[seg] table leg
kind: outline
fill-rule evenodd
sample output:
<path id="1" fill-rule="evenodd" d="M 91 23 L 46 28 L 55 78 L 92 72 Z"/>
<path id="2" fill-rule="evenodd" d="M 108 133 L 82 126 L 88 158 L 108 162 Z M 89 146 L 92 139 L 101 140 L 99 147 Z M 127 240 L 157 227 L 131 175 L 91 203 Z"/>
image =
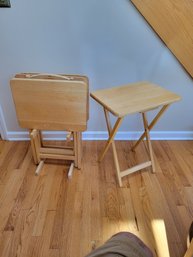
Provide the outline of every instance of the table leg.
<path id="1" fill-rule="evenodd" d="M 35 164 L 39 164 L 41 160 L 40 159 L 39 154 L 40 144 L 38 134 L 38 130 L 34 129 L 31 131 L 30 132 L 30 138 L 32 150 L 34 160 Z"/>
<path id="2" fill-rule="evenodd" d="M 166 111 L 169 106 L 169 103 L 168 105 L 164 105 L 153 120 L 148 127 L 149 132 L 154 126 L 160 118 L 162 114 Z M 145 132 L 144 132 L 139 139 L 131 149 L 133 152 L 138 145 L 144 138 L 146 134 Z"/>
<path id="3" fill-rule="evenodd" d="M 43 145 L 43 140 L 42 131 L 40 130 L 39 129 L 38 134 L 40 144 L 41 148 Z"/>
<path id="4" fill-rule="evenodd" d="M 147 143 L 147 145 L 150 157 L 152 168 L 153 173 L 155 173 L 155 165 L 153 155 L 152 145 L 151 144 L 149 132 L 148 124 L 147 120 L 146 115 L 145 113 L 142 113 L 143 121 L 145 132 Z"/>
<path id="5" fill-rule="evenodd" d="M 77 160 L 78 162 L 77 163 L 78 169 L 81 169 L 81 165 L 82 155 L 82 146 L 81 148 L 82 144 L 81 146 L 82 139 L 82 135 L 81 132 L 77 132 Z"/>
<path id="6" fill-rule="evenodd" d="M 82 142 L 81 143 L 82 139 L 82 135 L 81 132 L 73 132 L 74 146 L 75 162 L 74 166 L 79 169 L 81 169 L 82 152 L 82 144 L 81 146 Z"/>
<path id="7" fill-rule="evenodd" d="M 37 167 L 36 172 L 35 170 L 35 175 L 39 175 L 39 174 L 42 169 L 44 164 L 44 160 L 43 161 L 42 159 Z"/>
<path id="8" fill-rule="evenodd" d="M 75 158 L 74 166 L 77 168 L 78 166 L 78 143 L 77 136 L 77 132 L 73 132 L 73 146 Z"/>
<path id="9" fill-rule="evenodd" d="M 102 161 L 103 158 L 108 149 L 109 149 L 110 145 L 111 144 L 118 129 L 121 124 L 121 123 L 123 119 L 123 117 L 119 118 L 121 117 L 119 117 L 116 122 L 109 136 L 109 138 L 102 153 L 101 154 L 99 160 L 99 162 Z"/>
<path id="10" fill-rule="evenodd" d="M 116 169 L 116 171 L 118 182 L 120 187 L 122 187 L 122 182 L 120 174 L 120 168 L 118 160 L 117 152 L 116 149 L 115 142 L 113 139 L 111 143 L 112 143 L 113 154 L 114 160 L 114 161 Z M 107 126 L 109 135 L 110 136 L 112 129 L 110 121 L 109 113 L 104 107 L 104 110 L 106 121 Z"/>

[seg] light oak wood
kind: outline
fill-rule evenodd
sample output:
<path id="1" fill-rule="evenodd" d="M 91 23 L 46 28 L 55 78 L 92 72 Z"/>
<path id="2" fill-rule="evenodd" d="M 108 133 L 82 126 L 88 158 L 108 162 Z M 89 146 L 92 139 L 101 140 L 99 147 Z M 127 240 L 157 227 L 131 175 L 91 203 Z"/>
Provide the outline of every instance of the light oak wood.
<path id="1" fill-rule="evenodd" d="M 55 74 L 23 73 L 16 75 L 10 82 L 18 120 L 21 127 L 29 129 L 31 142 L 32 152 L 35 164 L 39 165 L 34 173 L 38 175 L 43 166 L 44 160 L 48 159 L 71 160 L 75 161 L 75 167 L 81 168 L 82 149 L 81 148 L 81 132 L 86 130 L 89 110 L 88 103 L 89 101 L 88 80 L 86 76 Z M 58 149 L 55 147 L 45 147 L 43 140 L 41 130 L 65 130 L 69 131 L 66 140 L 69 143 L 73 134 L 73 147 L 68 146 L 63 149 Z"/>
<path id="2" fill-rule="evenodd" d="M 187 71 L 193 78 L 193 67 L 192 63 L 193 57 L 192 45 L 193 39 L 193 4 L 192 0 L 188 0 L 184 1 L 180 0 L 167 0 L 163 1 L 151 0 L 130 0 L 136 6 L 139 11 L 153 28 L 181 63 Z"/>
<path id="3" fill-rule="evenodd" d="M 35 175 L 39 175 L 39 173 L 40 173 L 42 169 L 44 164 L 44 160 L 41 160 L 36 169 L 35 174 Z"/>
<path id="4" fill-rule="evenodd" d="M 31 142 L 32 156 L 33 154 L 34 163 L 37 165 L 39 162 L 39 160 L 37 156 L 36 148 L 34 138 L 34 136 L 31 129 L 29 132 Z"/>
<path id="5" fill-rule="evenodd" d="M 40 153 L 51 154 L 67 155 L 72 155 L 74 154 L 74 150 L 72 149 L 60 149 L 49 147 L 40 147 Z"/>
<path id="6" fill-rule="evenodd" d="M 82 134 L 79 132 L 77 132 L 77 168 L 79 169 L 81 168 L 82 156 Z"/>
<path id="7" fill-rule="evenodd" d="M 72 177 L 74 166 L 74 162 L 72 162 L 70 166 L 68 174 L 68 178 L 71 179 Z"/>
<path id="8" fill-rule="evenodd" d="M 121 172 L 120 169 L 117 153 L 115 144 L 114 139 L 111 144 L 112 144 L 112 148 L 113 152 L 114 162 L 116 170 L 118 181 L 119 185 L 122 186 L 122 182 L 120 172 Z M 109 137 L 112 131 L 111 122 L 110 124 L 110 119 L 108 111 L 104 108 L 104 110 L 106 121 L 108 131 Z"/>
<path id="9" fill-rule="evenodd" d="M 113 155 L 116 171 L 118 182 L 121 188 L 122 184 L 121 178 L 125 176 L 131 174 L 147 167 L 152 166 L 152 170 L 155 174 L 155 165 L 153 156 L 153 152 L 151 144 L 149 131 L 153 127 L 170 104 L 179 100 L 181 100 L 179 96 L 159 86 L 152 84 L 148 82 L 139 82 L 141 83 L 129 84 L 124 86 L 120 86 L 107 89 L 98 90 L 90 94 L 98 103 L 102 105 L 104 110 L 107 126 L 109 137 L 103 150 L 99 158 L 99 162 L 101 162 L 108 150 L 111 144 L 113 149 Z M 119 163 L 114 141 L 114 138 L 120 126 L 122 121 L 126 115 L 131 114 L 138 112 L 142 113 L 144 128 L 145 131 L 139 139 L 131 149 L 133 151 L 142 140 L 145 136 L 147 140 L 147 149 L 149 153 L 150 161 L 141 163 L 123 171 L 120 171 Z M 157 108 L 161 106 L 161 109 L 156 116 L 149 125 L 146 116 L 146 112 Z M 109 116 L 108 111 L 117 117 L 117 119 L 112 129 Z"/>
<path id="10" fill-rule="evenodd" d="M 78 158 L 77 155 L 77 154 L 81 155 L 81 152 L 77 152 L 79 151 L 74 149 L 68 149 L 70 148 L 64 149 L 48 147 L 43 146 L 43 142 L 40 130 L 34 129 L 32 131 L 31 129 L 30 135 L 32 150 L 33 155 L 35 163 L 35 164 L 39 164 L 38 165 L 35 171 L 35 175 L 39 175 L 43 167 L 45 159 L 49 159 L 68 160 L 74 160 Z M 70 170 L 70 172 L 72 175 L 73 167 L 71 163 Z M 81 163 L 79 160 L 79 168 L 81 167 Z M 75 140 L 81 140 L 81 138 L 78 138 Z M 75 148 L 79 147 L 76 145 L 74 145 Z M 73 132 L 76 134 L 77 134 L 77 132 Z M 78 145 L 78 141 L 77 142 Z"/>
<path id="11" fill-rule="evenodd" d="M 151 130 L 155 125 L 166 110 L 168 109 L 169 105 L 168 103 L 168 105 L 164 105 L 155 117 L 150 124 L 149 126 L 148 124 L 148 130 Z M 145 136 L 145 132 L 144 132 L 139 139 L 132 148 L 131 150 L 134 151 L 135 149 L 138 145 L 144 138 Z"/>
<path id="12" fill-rule="evenodd" d="M 183 257 L 186 251 L 186 241 L 189 227 L 193 219 L 193 202 L 192 198 L 193 188 L 193 175 L 192 171 L 193 161 L 192 155 L 193 149 L 193 141 L 152 141 L 155 162 L 159 164 L 159 171 L 154 174 L 142 171 L 123 178 L 123 185 L 121 189 L 116 182 L 117 179 L 114 172 L 114 165 L 111 151 L 107 152 L 103 166 L 98 163 L 99 154 L 106 143 L 102 141 L 83 141 L 84 150 L 82 171 L 73 174 L 73 179 L 69 181 L 67 177 L 69 165 L 45 164 L 40 176 L 34 176 L 34 163 L 32 159 L 29 142 L 3 142 L 0 154 L 0 177 L 3 177 L 0 195 L 0 251 L 5 257 L 16 256 L 22 257 L 31 256 L 83 257 L 94 248 L 101 245 L 114 234 L 121 231 L 129 231 L 140 237 L 152 250 L 156 257 L 166 257 L 168 245 L 170 257 Z M 116 147 L 120 157 L 119 161 L 121 168 L 125 169 L 135 163 L 144 161 L 147 157 L 144 151 L 145 140 L 138 147 L 135 154 L 128 152 L 133 142 L 123 141 L 116 141 Z"/>
<path id="13" fill-rule="evenodd" d="M 34 211 L 35 216 L 35 220 L 33 225 L 32 236 L 38 236 L 42 235 L 45 225 L 46 217 L 48 213 L 47 211 L 49 203 L 50 195 L 51 190 L 56 169 L 56 166 L 44 164 L 44 168 L 40 174 L 41 177 L 46 176 L 44 175 L 50 173 L 50 177 L 48 175 L 46 179 L 40 179 L 38 184 L 34 191 L 34 193 L 29 211 L 29 212 Z"/>
<path id="14" fill-rule="evenodd" d="M 149 131 L 148 126 L 147 117 L 146 119 L 146 114 L 144 113 L 142 113 L 143 120 L 146 137 L 146 140 L 147 144 L 150 157 L 152 169 L 152 170 L 155 174 L 155 167 L 153 155 L 152 145 L 151 144 Z"/>
<path id="15" fill-rule="evenodd" d="M 66 139 L 69 143 L 70 141 L 72 136 L 72 132 L 70 132 L 66 135 Z"/>
<path id="16" fill-rule="evenodd" d="M 151 161 L 147 161 L 147 162 L 142 163 L 134 166 L 126 170 L 120 172 L 120 174 L 121 178 L 128 175 L 140 170 L 141 170 L 148 167 L 152 166 L 152 162 Z"/>
<path id="17" fill-rule="evenodd" d="M 75 131 L 73 134 L 73 143 L 75 155 L 74 164 L 75 162 L 75 166 L 77 169 L 78 165 L 78 143 L 77 134 Z"/>
<path id="18" fill-rule="evenodd" d="M 131 114 L 139 112 L 145 112 L 152 109 L 178 101 L 182 98 L 174 93 L 169 91 L 164 88 L 149 82 L 138 82 L 140 83 L 135 83 L 122 86 L 118 86 L 106 89 L 102 89 L 91 93 L 91 97 L 92 97 L 100 104 L 113 114 L 118 117 L 122 117 Z"/>
<path id="19" fill-rule="evenodd" d="M 99 162 L 101 162 L 104 157 L 105 154 L 109 148 L 113 140 L 114 140 L 114 136 L 115 136 L 117 131 L 120 126 L 123 119 L 124 118 L 118 118 L 116 121 L 116 122 L 109 136 L 109 139 L 108 139 L 103 151 L 102 152 L 100 157 L 99 158 Z"/>
<path id="20" fill-rule="evenodd" d="M 10 81 L 12 93 L 15 105 L 18 121 L 21 127 L 30 129 L 49 130 L 83 131 L 85 131 L 87 127 L 88 113 L 88 82 L 85 77 L 81 77 L 69 80 L 63 79 L 58 75 L 54 76 L 54 75 L 47 76 L 39 74 L 34 77 L 29 74 L 24 75 L 18 75 Z"/>
<path id="21" fill-rule="evenodd" d="M 40 153 L 40 149 L 41 145 L 40 141 L 39 132 L 37 129 L 33 129 L 31 133 L 32 142 L 32 146 L 34 143 L 36 155 L 38 163 L 39 164 L 41 160 Z"/>
<path id="22" fill-rule="evenodd" d="M 61 160 L 75 160 L 75 156 L 71 155 L 64 155 L 58 154 L 44 153 L 40 153 L 40 158 L 43 159 L 54 159 L 58 160 L 56 159 Z"/>

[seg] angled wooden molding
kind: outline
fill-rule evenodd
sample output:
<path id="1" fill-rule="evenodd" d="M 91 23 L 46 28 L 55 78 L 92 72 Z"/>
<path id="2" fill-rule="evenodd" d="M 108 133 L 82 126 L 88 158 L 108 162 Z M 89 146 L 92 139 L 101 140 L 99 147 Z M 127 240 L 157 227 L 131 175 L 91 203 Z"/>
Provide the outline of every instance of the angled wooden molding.
<path id="1" fill-rule="evenodd" d="M 184 67 L 191 77 L 193 77 L 193 1 L 191 0 L 181 1 L 183 0 L 167 0 L 163 1 L 151 0 L 130 0 L 134 5 L 160 37 Z"/>

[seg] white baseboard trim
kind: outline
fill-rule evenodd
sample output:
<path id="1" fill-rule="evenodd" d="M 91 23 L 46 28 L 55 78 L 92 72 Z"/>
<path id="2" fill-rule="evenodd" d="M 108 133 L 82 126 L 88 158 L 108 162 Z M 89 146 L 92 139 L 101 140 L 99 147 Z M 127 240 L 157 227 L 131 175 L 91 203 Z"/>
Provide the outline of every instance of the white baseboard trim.
<path id="1" fill-rule="evenodd" d="M 1 106 L 0 107 L 0 134 L 2 139 L 7 140 L 8 140 L 8 137 L 6 124 L 3 113 Z"/>
<path id="2" fill-rule="evenodd" d="M 151 140 L 193 140 L 193 131 L 152 131 L 151 133 L 150 131 Z M 83 140 L 106 140 L 108 137 L 108 133 L 105 131 L 85 131 L 87 132 L 83 132 Z M 7 136 L 7 140 L 14 141 L 20 141 L 29 140 L 29 136 L 28 132 L 24 131 L 20 132 L 12 131 L 6 132 Z M 137 132 L 132 131 L 130 132 L 117 132 L 115 139 L 116 140 L 136 140 L 140 137 L 142 132 L 141 131 L 137 131 Z M 61 131 L 45 131 L 47 132 L 43 132 L 43 138 L 46 140 L 64 140 L 66 135 L 66 133 Z"/>

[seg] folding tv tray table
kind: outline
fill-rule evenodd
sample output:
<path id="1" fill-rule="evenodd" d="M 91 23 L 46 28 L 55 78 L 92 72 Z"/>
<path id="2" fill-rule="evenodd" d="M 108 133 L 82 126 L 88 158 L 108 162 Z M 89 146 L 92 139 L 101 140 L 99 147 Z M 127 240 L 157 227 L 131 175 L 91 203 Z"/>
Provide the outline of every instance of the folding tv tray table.
<path id="1" fill-rule="evenodd" d="M 29 129 L 29 131 L 34 162 L 38 165 L 35 173 L 38 174 L 42 167 L 45 159 L 53 159 L 68 160 L 72 161 L 68 175 L 72 176 L 73 167 L 81 168 L 81 159 L 82 155 L 81 142 L 81 133 L 86 130 L 89 112 L 88 101 L 89 100 L 88 81 L 87 77 L 76 75 L 50 74 L 31 73 L 22 73 L 17 75 L 10 81 L 13 98 L 15 104 L 18 121 L 21 127 Z M 56 146 L 48 147 L 44 145 L 41 132 L 43 130 L 63 130 L 68 131 L 67 140 L 73 139 L 71 146 L 62 147 Z"/>
<path id="2" fill-rule="evenodd" d="M 122 186 L 122 178 L 127 175 L 140 170 L 147 167 L 151 166 L 154 173 L 155 171 L 155 166 L 153 157 L 153 153 L 151 144 L 149 131 L 153 128 L 156 123 L 169 106 L 172 103 L 180 100 L 180 96 L 177 95 L 157 85 L 152 84 L 148 82 L 141 82 L 112 88 L 99 90 L 91 93 L 91 97 L 95 99 L 97 102 L 103 106 L 109 135 L 109 137 L 103 150 L 99 158 L 101 162 L 103 158 L 112 143 L 114 163 L 116 168 L 117 178 L 120 186 Z M 141 113 L 142 115 L 144 127 L 144 132 L 142 135 L 132 148 L 133 151 L 141 141 L 146 137 L 147 141 L 147 147 L 149 154 L 150 160 L 146 162 L 139 164 L 124 171 L 120 171 L 120 169 L 114 138 L 125 116 L 135 113 Z M 146 113 L 147 112 L 154 109 L 160 107 L 161 107 L 158 113 L 149 125 L 148 123 Z M 111 126 L 109 112 L 118 118 L 117 119 L 113 128 Z"/>

